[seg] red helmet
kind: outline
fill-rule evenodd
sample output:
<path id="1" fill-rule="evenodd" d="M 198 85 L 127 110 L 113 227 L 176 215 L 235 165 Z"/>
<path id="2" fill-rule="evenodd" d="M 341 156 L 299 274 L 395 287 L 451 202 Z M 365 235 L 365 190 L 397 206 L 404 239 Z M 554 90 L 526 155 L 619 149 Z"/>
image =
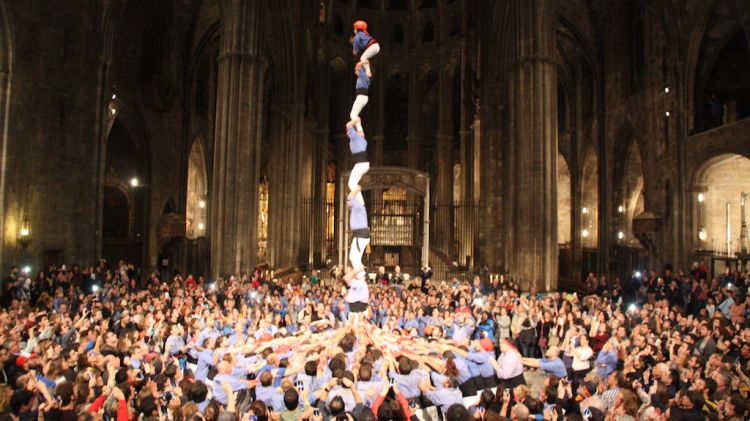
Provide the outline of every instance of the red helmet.
<path id="1" fill-rule="evenodd" d="M 356 20 L 353 25 L 354 29 L 360 30 L 365 32 L 366 33 L 367 33 L 368 27 L 367 23 L 365 21 L 361 20 Z"/>

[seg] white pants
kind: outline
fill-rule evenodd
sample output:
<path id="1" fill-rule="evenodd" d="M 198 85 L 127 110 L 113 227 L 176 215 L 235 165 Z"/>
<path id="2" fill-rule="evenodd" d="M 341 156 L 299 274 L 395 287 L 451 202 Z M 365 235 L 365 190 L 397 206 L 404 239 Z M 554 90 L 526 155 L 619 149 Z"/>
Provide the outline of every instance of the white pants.
<path id="1" fill-rule="evenodd" d="M 358 186 L 360 181 L 365 174 L 369 171 L 370 167 L 369 162 L 361 162 L 354 165 L 350 173 L 348 181 L 348 186 L 350 191 L 352 191 Z"/>
<path id="2" fill-rule="evenodd" d="M 360 270 L 364 269 L 364 265 L 362 263 L 362 257 L 366 249 L 370 242 L 370 238 L 360 238 L 356 237 L 353 238 L 349 253 L 349 260 L 354 270 Z"/>
<path id="3" fill-rule="evenodd" d="M 380 52 L 380 48 L 379 43 L 375 43 L 365 49 L 365 50 L 362 54 L 360 60 L 362 61 L 369 60 Z M 364 66 L 365 70 L 368 75 L 370 74 L 370 66 L 367 62 Z"/>
<path id="4" fill-rule="evenodd" d="M 359 115 L 362 110 L 367 104 L 369 100 L 369 95 L 356 95 L 356 97 L 350 112 L 350 120 L 354 120 L 359 117 Z M 356 125 L 356 129 L 359 133 L 359 131 L 364 131 L 360 120 Z"/>

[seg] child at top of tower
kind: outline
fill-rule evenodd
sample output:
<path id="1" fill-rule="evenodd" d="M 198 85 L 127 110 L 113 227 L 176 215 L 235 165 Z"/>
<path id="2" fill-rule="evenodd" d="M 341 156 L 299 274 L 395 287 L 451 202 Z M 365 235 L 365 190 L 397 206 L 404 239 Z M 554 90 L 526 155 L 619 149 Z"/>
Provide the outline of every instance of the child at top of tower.
<path id="1" fill-rule="evenodd" d="M 366 22 L 358 19 L 353 25 L 354 36 L 352 40 L 353 48 L 353 53 L 355 56 L 361 52 L 360 60 L 357 64 L 355 73 L 358 73 L 359 67 L 364 67 L 367 77 L 371 77 L 372 75 L 369 60 L 380 52 L 379 42 L 368 33 L 368 26 Z"/>

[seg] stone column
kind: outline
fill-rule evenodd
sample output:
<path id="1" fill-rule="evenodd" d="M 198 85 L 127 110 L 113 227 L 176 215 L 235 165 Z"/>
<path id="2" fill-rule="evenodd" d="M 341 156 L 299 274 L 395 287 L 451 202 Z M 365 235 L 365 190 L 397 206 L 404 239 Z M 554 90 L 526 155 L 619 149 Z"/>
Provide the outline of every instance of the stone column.
<path id="1" fill-rule="evenodd" d="M 218 63 L 218 77 L 212 186 L 209 232 L 211 248 L 211 272 L 213 276 L 251 270 L 256 263 L 257 245 L 257 203 L 259 171 L 259 144 L 258 127 L 262 101 L 262 80 L 263 70 L 257 58 L 260 35 L 260 22 L 261 2 L 250 0 L 220 0 L 222 30 Z"/>
<path id="2" fill-rule="evenodd" d="M 453 75 L 442 67 L 439 72 L 438 87 L 439 91 L 438 106 L 438 128 L 436 138 L 436 161 L 435 202 L 437 206 L 434 210 L 435 214 L 432 220 L 435 236 L 431 241 L 436 247 L 451 255 L 453 251 L 452 246 L 453 221 L 452 214 L 453 210 L 452 206 L 453 200 L 452 190 L 453 178 L 452 158 L 453 146 L 453 118 L 451 114 L 453 101 Z"/>
<path id="3" fill-rule="evenodd" d="M 305 138 L 301 136 L 302 128 L 302 108 L 295 104 L 285 104 L 280 106 L 278 120 L 274 125 L 274 129 L 278 130 L 278 136 L 273 136 L 272 157 L 269 170 L 269 263 L 274 267 L 293 267 L 299 263 L 300 240 L 301 198 L 300 189 L 301 179 L 301 150 L 306 147 Z"/>
<path id="4" fill-rule="evenodd" d="M 418 170 L 420 157 L 419 144 L 420 135 L 419 130 L 421 101 L 419 101 L 419 71 L 417 55 L 414 51 L 409 51 L 409 58 L 408 95 L 408 127 L 406 140 L 408 150 L 407 167 Z"/>
<path id="5" fill-rule="evenodd" d="M 582 225 L 581 213 L 582 209 L 582 161 L 585 149 L 582 94 L 583 90 L 583 72 L 582 65 L 578 62 L 575 73 L 575 89 L 577 93 L 572 100 L 573 110 L 574 129 L 571 133 L 571 154 L 569 164 L 569 169 L 571 177 L 571 263 L 568 280 L 573 285 L 579 285 L 584 278 L 583 272 L 583 247 L 581 235 Z"/>
<path id="6" fill-rule="evenodd" d="M 329 131 L 327 127 L 315 130 L 315 141 L 317 145 L 313 149 L 313 160 L 314 164 L 312 195 L 311 201 L 313 208 L 313 214 L 312 241 L 311 254 L 309 263 L 315 266 L 323 265 L 328 257 L 326 247 L 326 230 L 327 226 L 326 211 L 327 183 L 327 166 L 329 154 L 328 148 L 329 138 Z"/>
<path id="7" fill-rule="evenodd" d="M 475 140 L 470 129 L 469 117 L 466 98 L 472 92 L 467 70 L 465 41 L 462 41 L 460 77 L 460 98 L 460 125 L 459 129 L 460 145 L 461 180 L 461 195 L 458 216 L 459 220 L 460 238 L 459 248 L 457 254 L 458 262 L 468 267 L 473 267 L 474 241 L 474 224 L 478 216 L 474 212 L 474 179 L 476 162 L 474 152 Z"/>
<path id="8" fill-rule="evenodd" d="M 512 215 L 509 227 L 510 272 L 521 280 L 524 288 L 535 286 L 543 290 L 554 290 L 557 284 L 557 199 L 556 195 L 557 179 L 557 127 L 556 66 L 554 62 L 556 16 L 554 0 L 511 0 L 510 7 L 512 27 L 509 53 L 510 63 L 510 96 L 512 154 L 507 158 L 515 162 L 515 170 L 509 174 L 516 194 L 508 199 L 511 203 Z"/>

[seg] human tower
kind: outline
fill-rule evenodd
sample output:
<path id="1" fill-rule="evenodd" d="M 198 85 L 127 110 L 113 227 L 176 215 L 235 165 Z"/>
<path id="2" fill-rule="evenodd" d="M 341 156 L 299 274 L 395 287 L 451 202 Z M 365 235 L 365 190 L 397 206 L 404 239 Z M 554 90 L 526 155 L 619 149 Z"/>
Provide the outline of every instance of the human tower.
<path id="1" fill-rule="evenodd" d="M 347 184 L 349 191 L 347 198 L 347 204 L 350 210 L 349 222 L 352 235 L 352 241 L 349 252 L 350 269 L 345 272 L 344 279 L 349 287 L 347 298 L 350 309 L 350 313 L 355 314 L 366 311 L 369 298 L 365 267 L 362 263 L 362 257 L 370 242 L 370 237 L 366 206 L 360 184 L 362 177 L 369 171 L 370 167 L 364 130 L 359 114 L 369 100 L 368 92 L 372 76 L 370 60 L 380 52 L 380 46 L 376 39 L 369 34 L 367 23 L 359 19 L 353 25 L 353 36 L 351 40 L 353 47 L 353 54 L 360 57 L 355 67 L 356 81 L 355 89 L 356 95 L 350 114 L 350 120 L 346 125 L 353 165 Z"/>

